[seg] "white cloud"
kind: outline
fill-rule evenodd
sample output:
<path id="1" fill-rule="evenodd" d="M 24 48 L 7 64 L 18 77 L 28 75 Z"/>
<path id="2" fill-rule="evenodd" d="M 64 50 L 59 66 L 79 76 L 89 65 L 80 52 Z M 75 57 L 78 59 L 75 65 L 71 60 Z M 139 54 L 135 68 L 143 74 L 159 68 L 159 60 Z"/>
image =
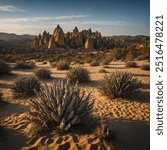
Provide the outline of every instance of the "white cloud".
<path id="1" fill-rule="evenodd" d="M 11 5 L 0 5 L 0 12 L 26 12 L 26 11 L 15 6 Z"/>
<path id="2" fill-rule="evenodd" d="M 99 30 L 97 29 L 105 27 L 103 26 L 108 26 L 108 28 L 120 26 L 129 26 L 132 24 L 121 21 L 115 21 L 109 20 L 111 21 L 105 20 L 107 21 L 97 20 L 93 20 L 91 16 L 87 15 L 70 15 L 68 16 L 64 16 L 46 17 L 48 16 L 41 17 L 37 17 L 17 18 L 0 18 L 0 32 L 13 32 L 19 34 L 29 33 L 30 34 L 38 34 L 46 30 L 52 33 L 54 29 L 59 23 L 62 28 L 63 28 L 64 32 L 70 31 L 76 26 L 77 26 L 81 29 L 89 28 L 90 27 L 94 30 Z"/>

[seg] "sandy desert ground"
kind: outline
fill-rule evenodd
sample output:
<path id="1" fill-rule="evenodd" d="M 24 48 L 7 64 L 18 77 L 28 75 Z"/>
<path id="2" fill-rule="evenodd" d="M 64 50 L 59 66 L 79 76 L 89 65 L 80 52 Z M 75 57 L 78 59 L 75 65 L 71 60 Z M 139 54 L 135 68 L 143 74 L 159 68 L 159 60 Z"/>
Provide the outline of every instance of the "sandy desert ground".
<path id="1" fill-rule="evenodd" d="M 104 73 L 98 73 L 99 70 L 105 67 L 102 65 L 93 67 L 88 64 L 80 65 L 85 68 L 86 68 L 90 71 L 91 77 L 91 81 L 87 83 L 80 84 L 81 89 L 85 90 L 87 92 L 91 92 L 91 97 L 95 99 L 94 110 L 93 114 L 100 119 L 107 120 L 110 124 L 113 130 L 116 134 L 116 138 L 111 142 L 116 149 L 125 150 L 149 150 L 149 136 L 150 108 L 150 71 L 144 71 L 139 68 L 126 68 L 124 62 L 119 61 L 113 62 L 104 69 L 110 73 L 115 70 L 128 71 L 130 72 L 142 82 L 143 86 L 140 93 L 135 98 L 131 100 L 123 99 L 115 99 L 111 100 L 107 97 L 102 95 L 97 88 L 99 82 L 103 77 Z M 13 70 L 12 75 L 0 77 L 0 87 L 4 94 L 5 100 L 8 102 L 0 104 L 0 125 L 2 125 L 2 130 L 0 138 L 0 149 L 3 150 L 35 149 L 47 149 L 54 150 L 69 149 L 74 150 L 78 149 L 89 150 L 103 149 L 100 140 L 92 134 L 84 135 L 78 135 L 72 133 L 68 135 L 58 136 L 53 133 L 48 135 L 30 137 L 26 134 L 30 127 L 25 121 L 24 123 L 24 118 L 29 110 L 29 106 L 30 104 L 28 99 L 15 99 L 11 98 L 11 94 L 9 87 L 12 82 L 17 78 L 23 75 L 28 74 L 32 74 L 34 70 Z M 66 78 L 66 74 L 68 70 L 66 71 L 57 70 L 57 69 L 50 66 L 49 62 L 45 65 L 38 61 L 36 64 L 37 67 L 47 67 L 52 73 L 52 79 L 45 81 L 41 81 L 46 83 L 50 83 L 54 80 L 62 78 Z M 137 65 L 146 64 L 150 62 L 144 61 L 136 61 L 139 64 Z M 104 149 L 112 149 L 111 146 L 106 143 Z"/>

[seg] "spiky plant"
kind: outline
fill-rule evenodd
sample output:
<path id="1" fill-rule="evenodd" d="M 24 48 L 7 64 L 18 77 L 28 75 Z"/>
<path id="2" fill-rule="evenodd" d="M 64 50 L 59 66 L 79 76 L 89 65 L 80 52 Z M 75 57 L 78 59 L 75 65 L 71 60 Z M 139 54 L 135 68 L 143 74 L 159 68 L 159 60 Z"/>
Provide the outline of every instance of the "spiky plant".
<path id="1" fill-rule="evenodd" d="M 132 74 L 128 72 L 120 71 L 114 71 L 113 73 L 109 75 L 105 75 L 103 80 L 100 82 L 99 89 L 104 95 L 106 95 L 111 98 L 131 98 L 131 96 L 133 96 L 141 86 L 141 82 L 139 82 L 137 78 L 134 78 Z"/>
<path id="2" fill-rule="evenodd" d="M 68 70 L 70 67 L 69 63 L 65 61 L 61 61 L 57 63 L 56 66 L 58 70 Z"/>
<path id="3" fill-rule="evenodd" d="M 48 129 L 52 130 L 54 129 L 58 131 L 65 131 L 69 130 L 72 126 L 78 124 L 83 121 L 85 117 L 89 116 L 93 109 L 93 101 L 90 101 L 90 94 L 86 95 L 84 94 L 86 93 L 81 93 L 80 90 L 77 85 L 75 86 L 71 86 L 68 81 L 61 80 L 56 83 L 54 82 L 49 86 L 47 85 L 43 85 L 37 93 L 37 98 L 31 100 L 32 104 L 32 111 L 31 111 L 29 120 L 42 129 Z"/>
<path id="4" fill-rule="evenodd" d="M 40 69 L 36 69 L 34 72 L 35 76 L 39 79 L 43 80 L 51 78 L 51 73 L 48 69 L 44 68 L 38 68 Z"/>
<path id="5" fill-rule="evenodd" d="M 81 83 L 82 82 L 86 82 L 90 80 L 90 75 L 88 70 L 81 67 L 73 67 L 75 68 L 71 68 L 69 72 L 67 74 L 67 78 L 69 79 L 70 83 L 75 84 L 76 82 Z"/>
<path id="6" fill-rule="evenodd" d="M 0 61 L 0 75 L 3 75 L 10 74 L 11 70 L 11 69 L 7 63 L 3 61 Z"/>
<path id="7" fill-rule="evenodd" d="M 32 76 L 24 76 L 19 78 L 12 84 L 11 84 L 10 88 L 12 92 L 14 98 L 15 97 L 25 97 L 34 96 L 35 94 L 34 90 L 39 90 L 40 88 L 41 83 L 39 81 L 36 77 Z"/>

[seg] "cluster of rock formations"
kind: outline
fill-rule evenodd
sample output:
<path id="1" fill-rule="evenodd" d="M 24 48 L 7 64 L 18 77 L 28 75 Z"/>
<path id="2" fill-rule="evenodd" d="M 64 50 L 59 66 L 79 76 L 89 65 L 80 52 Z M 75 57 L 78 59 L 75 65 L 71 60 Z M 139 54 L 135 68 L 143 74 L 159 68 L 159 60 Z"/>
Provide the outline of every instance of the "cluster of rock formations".
<path id="1" fill-rule="evenodd" d="M 45 31 L 44 31 L 42 35 L 40 34 L 36 37 L 35 38 L 33 42 L 33 48 L 43 48 L 54 49 L 58 47 L 69 48 L 76 48 L 95 49 L 106 48 L 106 47 L 110 48 L 114 46 L 115 41 L 105 37 L 102 37 L 101 33 L 97 31 L 96 32 L 92 32 L 91 29 L 86 30 L 82 30 L 80 33 L 77 27 L 74 28 L 72 32 L 70 32 L 64 33 L 61 27 L 58 25 L 55 29 L 52 35 L 51 35 Z"/>

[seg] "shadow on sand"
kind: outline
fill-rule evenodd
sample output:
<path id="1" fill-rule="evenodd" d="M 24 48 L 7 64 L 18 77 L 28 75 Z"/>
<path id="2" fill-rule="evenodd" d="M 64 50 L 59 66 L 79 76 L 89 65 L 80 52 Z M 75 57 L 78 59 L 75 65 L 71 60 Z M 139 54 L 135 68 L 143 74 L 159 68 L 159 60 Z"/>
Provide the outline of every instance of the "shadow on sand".
<path id="1" fill-rule="evenodd" d="M 23 135 L 14 130 L 2 127 L 1 125 L 0 128 L 0 149 L 3 150 L 20 150 L 23 146 L 25 142 L 26 137 Z"/>
<path id="2" fill-rule="evenodd" d="M 111 122 L 111 126 L 116 135 L 116 140 L 110 142 L 115 146 L 116 150 L 149 150 L 150 148 L 150 126 L 144 122 L 138 121 L 133 121 L 119 120 L 115 120 Z"/>

